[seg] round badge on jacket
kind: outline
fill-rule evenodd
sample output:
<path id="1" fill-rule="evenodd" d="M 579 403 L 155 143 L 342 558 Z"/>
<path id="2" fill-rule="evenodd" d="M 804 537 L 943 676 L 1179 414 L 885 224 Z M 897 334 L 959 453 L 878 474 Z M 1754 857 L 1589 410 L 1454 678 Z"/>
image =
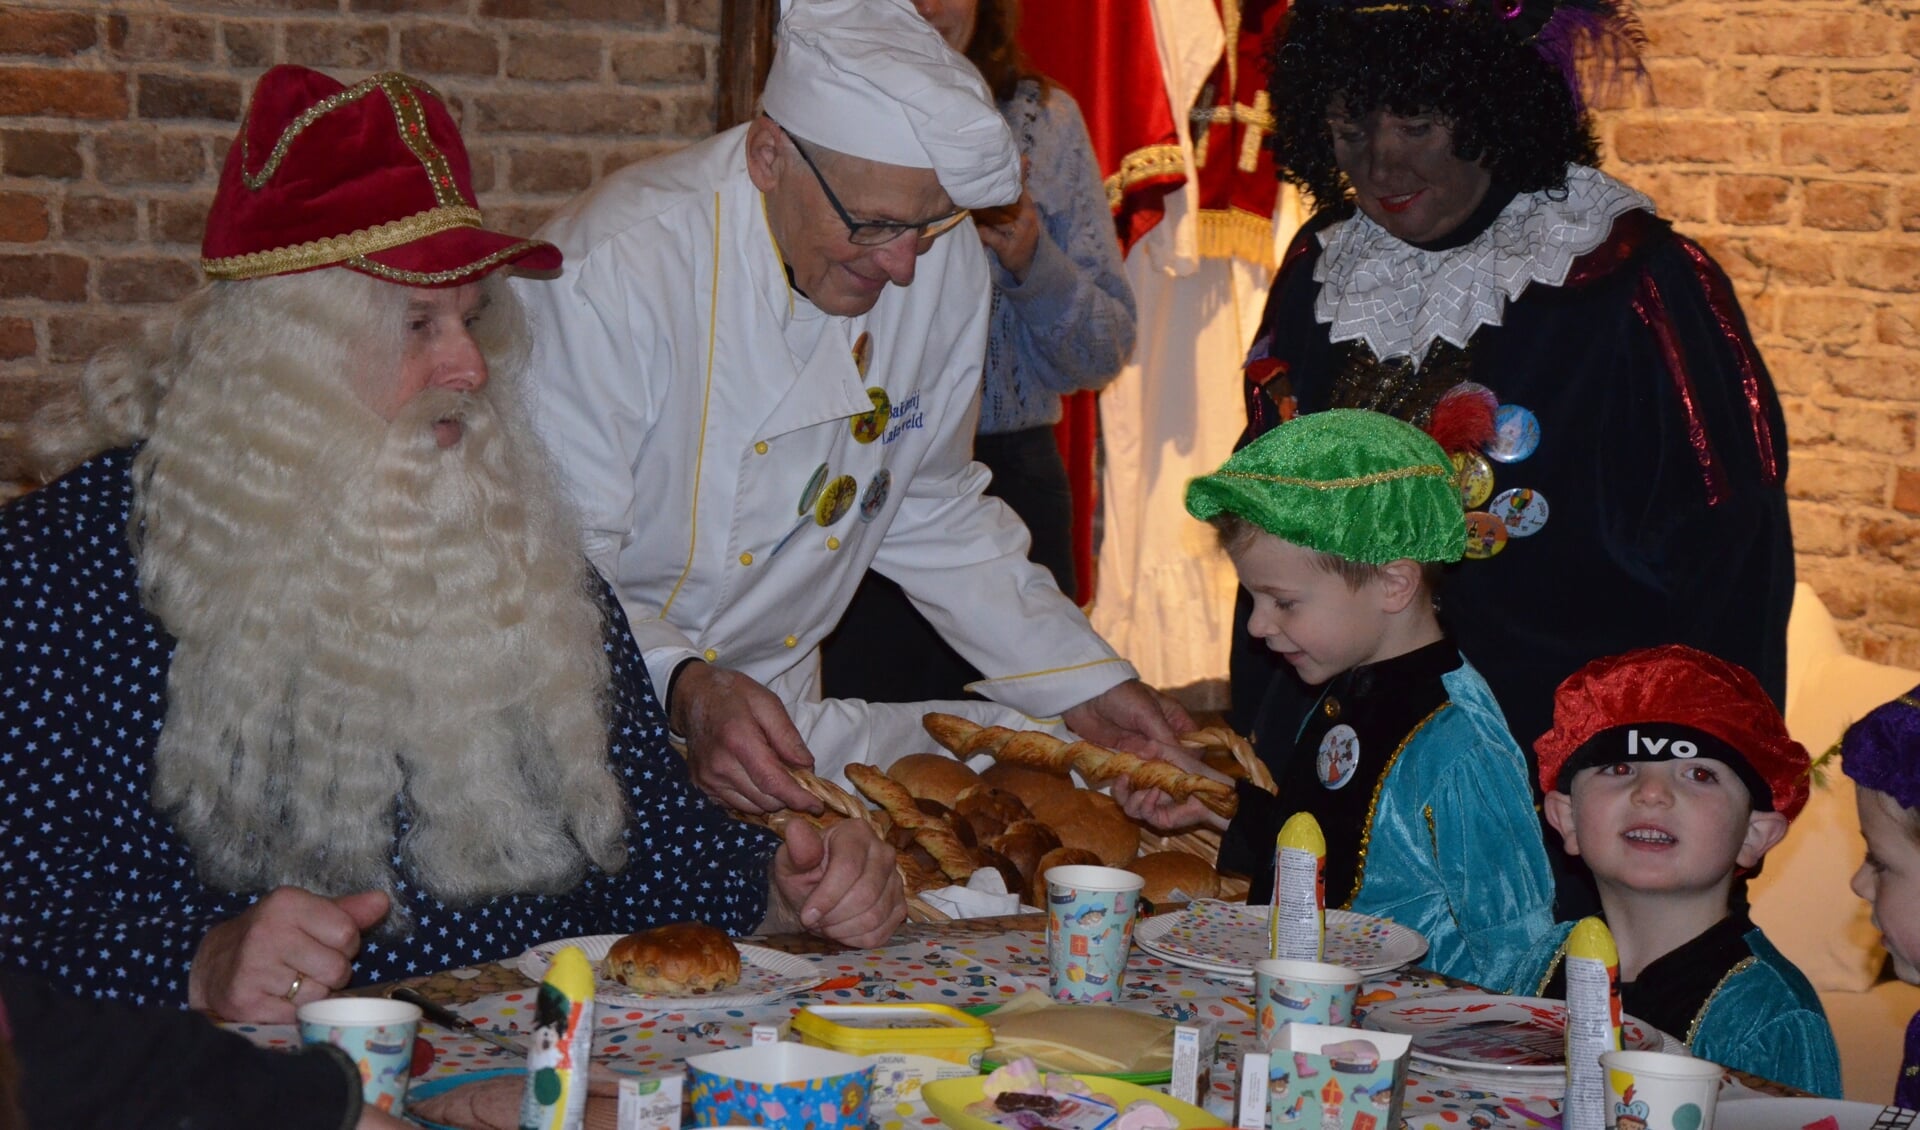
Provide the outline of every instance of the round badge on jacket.
<path id="1" fill-rule="evenodd" d="M 1535 452 L 1541 440 L 1540 424 L 1534 413 L 1520 405 L 1507 404 L 1497 408 L 1495 418 L 1496 435 L 1484 448 L 1489 457 L 1504 463 L 1514 463 L 1527 459 Z"/>
<path id="2" fill-rule="evenodd" d="M 1502 521 L 1511 537 L 1527 537 L 1539 531 L 1548 521 L 1550 509 L 1545 496 L 1529 488 L 1513 488 L 1502 492 L 1488 505 L 1487 511 Z"/>
<path id="3" fill-rule="evenodd" d="M 815 505 L 815 521 L 822 527 L 833 525 L 846 515 L 852 507 L 858 492 L 857 481 L 850 475 L 842 475 L 826 485 Z"/>
<path id="4" fill-rule="evenodd" d="M 1327 731 L 1319 746 L 1316 763 L 1317 780 L 1328 790 L 1338 790 L 1351 781 L 1359 768 L 1360 745 L 1355 728 L 1343 723 L 1334 726 Z"/>
<path id="5" fill-rule="evenodd" d="M 868 387 L 867 393 L 873 406 L 871 411 L 853 416 L 849 418 L 850 431 L 854 439 L 861 444 L 870 444 L 884 434 L 890 415 L 890 398 L 886 390 L 878 387 Z"/>

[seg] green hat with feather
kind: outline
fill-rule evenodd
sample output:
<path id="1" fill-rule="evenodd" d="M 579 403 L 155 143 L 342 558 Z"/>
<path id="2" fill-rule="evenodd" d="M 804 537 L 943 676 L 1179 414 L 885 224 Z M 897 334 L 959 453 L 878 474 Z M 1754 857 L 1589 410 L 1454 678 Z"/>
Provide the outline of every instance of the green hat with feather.
<path id="1" fill-rule="evenodd" d="M 1290 543 L 1375 566 L 1402 558 L 1425 562 L 1453 562 L 1462 558 L 1468 536 L 1454 468 L 1441 444 L 1417 427 L 1382 413 L 1353 409 L 1336 409 L 1303 415 L 1283 423 L 1234 454 L 1216 472 L 1189 481 L 1184 499 L 1189 513 L 1204 521 L 1229 512 Z"/>

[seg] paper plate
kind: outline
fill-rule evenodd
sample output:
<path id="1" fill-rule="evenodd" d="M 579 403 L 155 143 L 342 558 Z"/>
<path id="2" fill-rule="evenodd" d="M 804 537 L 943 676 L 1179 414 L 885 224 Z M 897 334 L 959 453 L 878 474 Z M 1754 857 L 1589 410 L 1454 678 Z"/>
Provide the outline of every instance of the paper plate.
<path id="1" fill-rule="evenodd" d="M 536 983 L 544 978 L 553 955 L 567 946 L 577 946 L 595 968 L 595 1000 L 627 1009 L 667 1011 L 737 1008 L 769 1003 L 820 984 L 825 978 L 818 968 L 805 958 L 754 945 L 736 943 L 741 959 L 741 980 L 734 985 L 711 993 L 674 996 L 643 993 L 599 976 L 598 967 L 614 943 L 625 935 L 599 935 L 548 942 L 537 945 L 516 959 L 513 966 Z"/>
<path id="2" fill-rule="evenodd" d="M 1722 1101 L 1716 1111 L 1716 1124 L 1747 1130 L 1907 1130 L 1920 1125 L 1920 1112 L 1900 1108 L 1819 1098 L 1763 1098 Z"/>
<path id="3" fill-rule="evenodd" d="M 1177 964 L 1251 980 L 1253 963 L 1268 958 L 1267 907 L 1204 901 L 1174 913 L 1155 917 L 1135 927 L 1135 940 L 1145 952 Z M 1336 909 L 1325 912 L 1324 961 L 1351 967 L 1365 977 L 1380 975 L 1414 962 L 1427 953 L 1428 941 L 1415 930 L 1374 916 Z"/>
<path id="4" fill-rule="evenodd" d="M 1007 1130 L 998 1124 L 966 1113 L 965 1107 L 984 1099 L 985 1076 L 967 1076 L 934 1081 L 924 1085 L 921 1097 L 931 1111 L 954 1130 Z M 1111 1078 L 1088 1075 L 1074 1075 L 1093 1091 L 1107 1096 L 1121 1109 L 1137 1100 L 1147 1100 L 1175 1117 L 1179 1130 L 1194 1130 L 1205 1127 L 1224 1127 L 1225 1123 L 1199 1108 L 1138 1085 Z"/>
<path id="5" fill-rule="evenodd" d="M 441 1094 L 460 1085 L 499 1076 L 513 1074 L 524 1078 L 526 1071 L 523 1066 L 514 1068 L 487 1070 L 430 1079 L 414 1079 L 410 1084 L 407 1095 L 407 1105 Z M 442 1124 L 428 1121 L 409 1114 L 406 1120 L 432 1130 L 455 1130 Z"/>
<path id="6" fill-rule="evenodd" d="M 1525 1074 L 1564 1073 L 1565 1004 L 1557 1000 L 1478 993 L 1442 993 L 1373 1005 L 1361 1022 L 1361 1027 L 1413 1036 L 1411 1055 L 1416 1070 L 1422 1061 L 1446 1068 Z M 1664 1051 L 1667 1040 L 1658 1030 L 1630 1016 L 1622 1016 L 1621 1041 L 1625 1050 Z"/>

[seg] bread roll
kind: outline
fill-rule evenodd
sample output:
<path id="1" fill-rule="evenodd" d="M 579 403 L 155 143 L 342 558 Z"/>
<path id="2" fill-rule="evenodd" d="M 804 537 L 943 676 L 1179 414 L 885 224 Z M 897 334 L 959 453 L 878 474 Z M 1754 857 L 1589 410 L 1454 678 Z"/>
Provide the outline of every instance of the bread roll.
<path id="1" fill-rule="evenodd" d="M 680 995 L 708 993 L 738 983 L 741 973 L 740 954 L 725 932 L 701 923 L 678 923 L 630 934 L 615 943 L 601 963 L 601 976 L 644 993 Z"/>
<path id="2" fill-rule="evenodd" d="M 1033 808 L 1035 817 L 1052 828 L 1066 847 L 1079 847 L 1094 853 L 1102 864 L 1112 867 L 1122 867 L 1138 853 L 1139 831 L 1116 801 L 1104 794 L 1087 790 L 1074 790 L 1069 792 L 1049 795 Z"/>
<path id="3" fill-rule="evenodd" d="M 1048 852 L 1062 846 L 1058 836 L 1051 828 L 1035 820 L 1028 819 L 1010 825 L 1005 832 L 989 841 L 986 845 L 1007 858 L 1018 870 L 1023 879 L 1018 889 L 1025 890 L 1040 858 Z"/>
<path id="4" fill-rule="evenodd" d="M 1126 869 L 1142 876 L 1147 881 L 1142 893 L 1145 898 L 1156 903 L 1165 903 L 1176 890 L 1185 896 L 1183 900 L 1219 897 L 1219 877 L 1214 867 L 1199 857 L 1184 852 L 1164 851 L 1140 856 L 1126 865 Z"/>
<path id="5" fill-rule="evenodd" d="M 900 758 L 887 767 L 886 774 L 901 785 L 914 797 L 935 800 L 949 808 L 953 807 L 959 795 L 967 789 L 980 783 L 982 777 L 963 762 L 943 754 L 917 753 Z"/>
<path id="6" fill-rule="evenodd" d="M 1081 848 L 1063 847 L 1047 852 L 1038 862 L 1027 886 L 1027 904 L 1044 908 L 1047 904 L 1047 885 L 1044 877 L 1045 871 L 1053 867 L 1075 865 L 1100 865 L 1101 859 L 1093 853 Z"/>
<path id="7" fill-rule="evenodd" d="M 989 785 L 1011 793 L 1020 799 L 1030 811 L 1036 811 L 1041 798 L 1074 790 L 1075 786 L 1070 777 L 1010 763 L 997 762 L 979 774 L 980 780 Z"/>
<path id="8" fill-rule="evenodd" d="M 984 842 L 1000 835 L 1012 824 L 1032 817 L 1029 808 L 1014 794 L 983 783 L 972 787 L 962 793 L 953 806 L 953 811 L 959 822 L 965 822 L 973 828 L 977 840 Z"/>

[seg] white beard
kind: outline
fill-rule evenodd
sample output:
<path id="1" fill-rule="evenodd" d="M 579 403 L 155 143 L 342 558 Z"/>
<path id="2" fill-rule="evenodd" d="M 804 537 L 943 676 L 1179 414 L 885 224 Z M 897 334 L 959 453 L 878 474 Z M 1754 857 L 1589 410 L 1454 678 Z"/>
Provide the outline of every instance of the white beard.
<path id="1" fill-rule="evenodd" d="M 450 905 L 514 893 L 556 893 L 576 886 L 589 862 L 611 873 L 624 865 L 627 799 L 606 763 L 608 665 L 594 583 L 540 449 L 512 397 L 423 391 L 386 425 L 338 390 L 240 379 L 192 393 L 179 381 L 150 441 L 136 461 L 136 522 L 144 599 L 179 642 L 169 673 L 167 713 L 155 756 L 154 803 L 174 818 L 209 886 L 245 892 L 292 884 L 326 895 L 394 888 L 398 874 Z M 459 418 L 465 436 L 447 449 L 435 443 L 434 422 Z M 265 387 L 254 404 L 230 394 L 253 383 Z M 401 810 L 411 825 L 396 844 Z"/>

